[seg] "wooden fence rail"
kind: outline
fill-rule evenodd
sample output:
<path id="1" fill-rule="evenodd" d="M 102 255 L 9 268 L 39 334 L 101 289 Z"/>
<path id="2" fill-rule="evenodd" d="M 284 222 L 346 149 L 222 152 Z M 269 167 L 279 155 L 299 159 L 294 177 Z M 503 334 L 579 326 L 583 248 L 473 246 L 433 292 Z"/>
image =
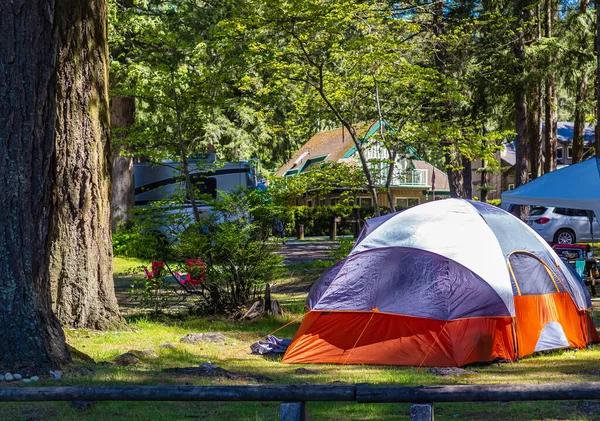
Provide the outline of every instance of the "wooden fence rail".
<path id="1" fill-rule="evenodd" d="M 347 385 L 289 385 L 267 386 L 101 386 L 79 387 L 12 387 L 0 388 L 0 402 L 63 401 L 276 401 L 283 402 L 280 411 L 280 419 L 284 421 L 297 421 L 306 419 L 305 402 L 316 401 L 374 403 L 411 403 L 411 420 L 418 421 L 433 420 L 433 403 L 438 402 L 536 401 L 551 400 L 600 400 L 600 382 L 568 383 L 493 385 L 435 386 L 422 387 L 372 386 L 367 384 Z"/>

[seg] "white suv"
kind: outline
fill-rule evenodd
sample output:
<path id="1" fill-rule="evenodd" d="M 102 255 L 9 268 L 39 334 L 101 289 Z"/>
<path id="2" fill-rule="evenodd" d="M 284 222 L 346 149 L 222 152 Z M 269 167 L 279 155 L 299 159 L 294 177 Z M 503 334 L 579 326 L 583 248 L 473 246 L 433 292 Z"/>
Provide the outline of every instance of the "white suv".
<path id="1" fill-rule="evenodd" d="M 592 241 L 592 236 L 590 230 L 590 223 L 586 211 L 574 209 L 536 206 L 532 206 L 529 215 L 526 220 L 527 224 L 548 242 L 556 244 L 572 244 L 576 242 L 588 242 Z M 600 240 L 600 225 L 594 216 L 593 223 L 593 229 L 594 241 Z"/>

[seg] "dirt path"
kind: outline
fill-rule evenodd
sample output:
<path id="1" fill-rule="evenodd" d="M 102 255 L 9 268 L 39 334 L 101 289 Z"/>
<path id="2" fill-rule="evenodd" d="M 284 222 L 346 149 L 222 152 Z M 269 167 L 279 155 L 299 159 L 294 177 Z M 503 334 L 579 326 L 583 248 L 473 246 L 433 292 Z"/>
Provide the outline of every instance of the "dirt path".
<path id="1" fill-rule="evenodd" d="M 293 240 L 285 243 L 280 253 L 284 258 L 285 264 L 290 264 L 306 262 L 311 262 L 317 260 L 329 260 L 329 253 L 331 249 L 338 246 L 338 242 L 334 241 L 299 241 Z"/>

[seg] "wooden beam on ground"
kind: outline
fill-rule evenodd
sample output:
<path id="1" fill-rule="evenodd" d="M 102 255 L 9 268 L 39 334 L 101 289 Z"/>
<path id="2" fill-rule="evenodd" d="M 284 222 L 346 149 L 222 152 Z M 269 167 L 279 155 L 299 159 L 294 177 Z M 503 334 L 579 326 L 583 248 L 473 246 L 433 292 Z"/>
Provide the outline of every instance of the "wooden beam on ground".
<path id="1" fill-rule="evenodd" d="M 357 385 L 356 394 L 356 401 L 362 403 L 417 403 L 450 402 L 524 401 L 563 400 L 587 400 L 591 399 L 600 400 L 600 382 L 556 383 L 534 384 L 484 385 L 413 387 L 381 386 Z"/>
<path id="2" fill-rule="evenodd" d="M 0 388 L 0 402 L 35 401 L 286 401 L 290 402 L 323 401 L 355 401 L 355 386 L 319 385 L 275 385 L 273 386 L 100 386 L 78 387 L 14 387 Z"/>

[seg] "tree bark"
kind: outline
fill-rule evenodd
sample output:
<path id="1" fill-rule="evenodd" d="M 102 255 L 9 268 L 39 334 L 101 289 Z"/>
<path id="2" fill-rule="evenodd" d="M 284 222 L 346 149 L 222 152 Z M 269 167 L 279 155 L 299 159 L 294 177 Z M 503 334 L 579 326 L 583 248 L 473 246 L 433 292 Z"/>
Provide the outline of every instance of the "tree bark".
<path id="1" fill-rule="evenodd" d="M 0 267 L 0 372 L 9 371 L 30 374 L 44 372 L 70 360 L 63 332 L 52 310 L 49 278 L 47 269 L 49 264 L 48 239 L 55 145 L 54 141 L 56 72 L 55 64 L 57 45 L 53 32 L 55 1 L 14 0 L 0 3 L 0 149 Z"/>
<path id="2" fill-rule="evenodd" d="M 55 186 L 53 193 L 53 215 L 50 236 L 52 243 L 50 273 L 57 316 L 64 326 L 86 329 L 106 329 L 121 326 L 123 321 L 120 315 L 114 291 L 112 258 L 110 192 L 111 162 L 108 85 L 107 6 L 106 0 L 64 0 L 57 3 L 55 29 L 60 45 L 57 66 L 57 102 Z"/>
<path id="3" fill-rule="evenodd" d="M 473 194 L 472 171 L 472 163 L 468 158 L 462 157 L 463 169 L 463 177 L 464 193 L 464 197 L 468 199 L 472 199 Z"/>
<path id="4" fill-rule="evenodd" d="M 450 196 L 454 198 L 465 198 L 466 196 L 465 190 L 464 175 L 461 164 L 462 164 L 462 159 L 458 150 L 452 145 L 446 148 L 445 157 L 445 161 L 447 172 L 449 179 Z"/>
<path id="5" fill-rule="evenodd" d="M 531 174 L 531 179 L 535 179 L 541 175 L 542 153 L 543 136 L 541 123 L 542 105 L 542 89 L 541 84 L 536 84 L 532 90 L 531 101 L 528 101 L 530 105 L 528 109 L 528 121 L 529 153 L 529 166 Z"/>
<path id="6" fill-rule="evenodd" d="M 545 96 L 545 135 L 544 140 L 545 144 L 544 159 L 544 174 L 555 170 L 557 161 L 557 111 L 558 105 L 556 79 L 554 68 L 554 59 L 551 58 L 549 65 L 550 69 L 546 79 Z M 545 0 L 545 38 L 552 38 L 552 24 L 555 19 L 555 9 L 553 0 Z"/>
<path id="7" fill-rule="evenodd" d="M 487 198 L 488 194 L 487 185 L 488 180 L 487 177 L 488 173 L 486 170 L 487 163 L 483 158 L 481 161 L 481 171 L 480 175 L 481 179 L 480 185 L 481 187 L 480 194 L 480 198 L 481 202 L 487 202 Z"/>
<path id="8" fill-rule="evenodd" d="M 111 225 L 113 232 L 118 228 L 123 226 L 127 226 L 130 216 L 130 212 L 133 208 L 135 203 L 135 191 L 133 158 L 121 155 L 120 153 L 123 148 L 118 142 L 113 142 L 112 173 L 112 180 Z M 110 102 L 110 110 L 111 124 L 112 128 L 121 129 L 127 128 L 133 124 L 135 119 L 135 97 L 114 96 Z M 119 137 L 123 137 L 122 133 Z"/>
<path id="9" fill-rule="evenodd" d="M 584 142 L 585 116 L 584 103 L 587 92 L 588 80 L 586 75 L 581 75 L 578 82 L 574 118 L 574 132 L 572 152 L 572 163 L 574 164 L 582 161 L 584 149 Z"/>

